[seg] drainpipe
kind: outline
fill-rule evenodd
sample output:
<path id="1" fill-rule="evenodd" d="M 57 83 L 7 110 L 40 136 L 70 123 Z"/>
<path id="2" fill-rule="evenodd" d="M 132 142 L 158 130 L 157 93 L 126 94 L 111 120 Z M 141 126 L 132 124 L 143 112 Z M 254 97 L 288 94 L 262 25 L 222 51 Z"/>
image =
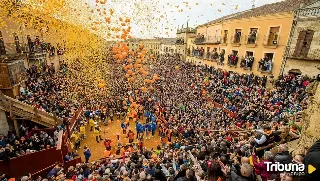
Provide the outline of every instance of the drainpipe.
<path id="1" fill-rule="evenodd" d="M 286 64 L 288 57 L 292 40 L 293 38 L 297 23 L 297 11 L 300 11 L 298 10 L 294 12 L 294 17 L 290 32 L 286 47 L 284 53 L 282 62 L 280 70 L 279 76 L 282 75 L 283 75 Z"/>

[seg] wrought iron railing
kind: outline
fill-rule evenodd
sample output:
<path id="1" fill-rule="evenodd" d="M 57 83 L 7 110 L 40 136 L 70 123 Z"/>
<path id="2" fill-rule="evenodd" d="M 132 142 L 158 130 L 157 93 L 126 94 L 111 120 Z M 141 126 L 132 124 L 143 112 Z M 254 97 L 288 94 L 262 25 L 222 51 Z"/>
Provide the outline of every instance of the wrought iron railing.
<path id="1" fill-rule="evenodd" d="M 195 38 L 194 43 L 195 44 L 202 44 L 205 40 L 205 38 L 203 37 L 197 37 L 199 38 Z"/>
<path id="2" fill-rule="evenodd" d="M 266 46 L 278 46 L 279 44 L 280 37 L 279 35 L 275 37 L 270 37 L 270 35 L 264 35 L 264 40 L 263 45 Z"/>
<path id="3" fill-rule="evenodd" d="M 219 36 L 209 36 L 206 38 L 205 39 L 204 43 L 214 43 L 219 44 L 221 40 L 221 37 Z"/>
<path id="4" fill-rule="evenodd" d="M 250 45 L 258 44 L 257 43 L 258 39 L 258 35 L 257 34 L 255 35 L 246 35 L 245 38 L 245 44 Z"/>
<path id="5" fill-rule="evenodd" d="M 240 44 L 242 39 L 242 36 L 232 36 L 231 43 L 234 44 Z"/>

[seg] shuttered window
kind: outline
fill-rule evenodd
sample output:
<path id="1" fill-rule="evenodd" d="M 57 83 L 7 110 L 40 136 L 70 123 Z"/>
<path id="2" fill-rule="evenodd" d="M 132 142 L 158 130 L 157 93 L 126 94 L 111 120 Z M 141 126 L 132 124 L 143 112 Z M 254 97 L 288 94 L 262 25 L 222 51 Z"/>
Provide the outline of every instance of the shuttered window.
<path id="1" fill-rule="evenodd" d="M 304 31 L 300 31 L 298 37 L 293 57 L 307 57 L 311 44 L 313 38 L 314 32 L 313 30 L 302 30 Z"/>

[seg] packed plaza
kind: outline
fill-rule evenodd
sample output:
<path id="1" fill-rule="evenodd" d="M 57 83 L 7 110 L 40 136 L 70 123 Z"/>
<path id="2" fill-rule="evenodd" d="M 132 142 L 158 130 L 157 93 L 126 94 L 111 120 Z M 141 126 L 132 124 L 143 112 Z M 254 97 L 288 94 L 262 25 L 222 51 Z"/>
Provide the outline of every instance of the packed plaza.
<path id="1" fill-rule="evenodd" d="M 97 35 L 69 25 L 68 30 L 71 35 L 60 43 L 52 43 L 58 36 L 52 39 L 28 35 L 25 47 L 19 42 L 19 36 L 14 34 L 14 43 L 6 43 L 6 32 L 0 32 L 0 66 L 1 70 L 0 93 L 0 181 L 18 180 L 25 181 L 53 181 L 57 180 L 94 181 L 269 181 L 320 181 L 319 137 L 317 137 L 319 113 L 320 54 L 316 44 L 320 25 L 315 19 L 320 17 L 320 2 L 310 0 L 285 0 L 219 18 L 195 28 L 178 28 L 175 38 L 131 38 L 129 29 L 122 28 L 120 40 L 105 41 Z M 249 27 L 247 36 L 244 30 L 248 20 L 263 24 L 268 24 L 268 36 L 262 34 L 257 26 Z M 81 32 L 87 41 L 81 42 L 75 38 Z M 120 18 L 121 27 L 133 20 Z M 272 24 L 269 19 L 272 13 L 279 14 Z M 300 29 L 306 21 L 310 22 L 307 29 Z M 64 29 L 56 28 L 56 32 L 62 33 Z M 100 5 L 104 5 L 105 1 L 96 1 Z M 288 19 L 293 20 L 288 27 Z M 236 28 L 242 23 L 244 28 Z M 110 24 L 110 18 L 105 21 Z"/>

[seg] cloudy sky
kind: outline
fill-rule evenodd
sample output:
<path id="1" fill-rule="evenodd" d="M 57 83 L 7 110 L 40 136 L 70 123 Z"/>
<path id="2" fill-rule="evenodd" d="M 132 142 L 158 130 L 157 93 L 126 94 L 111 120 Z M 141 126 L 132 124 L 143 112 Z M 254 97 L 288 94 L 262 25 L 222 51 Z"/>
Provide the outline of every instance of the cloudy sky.
<path id="1" fill-rule="evenodd" d="M 253 3 L 252 0 L 106 0 L 107 3 L 102 6 L 114 9 L 114 18 L 125 17 L 131 17 L 132 37 L 146 38 L 159 37 L 175 37 L 175 33 L 178 26 L 181 27 L 184 23 L 184 28 L 189 19 L 189 27 L 196 27 L 196 26 L 226 15 L 246 10 L 251 8 Z M 257 7 L 269 3 L 278 2 L 282 0 L 255 0 L 255 6 Z M 98 8 L 96 5 L 96 0 L 82 0 L 91 5 L 92 8 Z"/>

